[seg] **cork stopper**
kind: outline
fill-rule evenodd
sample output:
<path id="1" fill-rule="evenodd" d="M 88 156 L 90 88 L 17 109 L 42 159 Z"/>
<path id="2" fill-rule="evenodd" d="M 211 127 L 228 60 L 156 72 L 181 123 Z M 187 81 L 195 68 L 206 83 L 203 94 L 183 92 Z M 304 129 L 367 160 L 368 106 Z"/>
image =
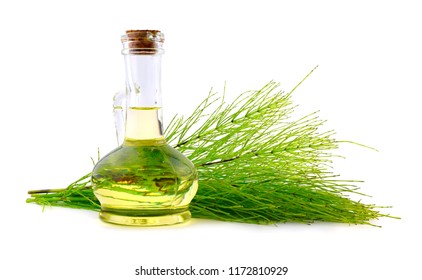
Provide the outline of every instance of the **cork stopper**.
<path id="1" fill-rule="evenodd" d="M 123 44 L 123 48 L 122 53 L 125 54 L 157 54 L 163 52 L 162 46 L 164 42 L 164 34 L 157 30 L 127 30 L 125 35 L 121 36 L 121 40 Z"/>

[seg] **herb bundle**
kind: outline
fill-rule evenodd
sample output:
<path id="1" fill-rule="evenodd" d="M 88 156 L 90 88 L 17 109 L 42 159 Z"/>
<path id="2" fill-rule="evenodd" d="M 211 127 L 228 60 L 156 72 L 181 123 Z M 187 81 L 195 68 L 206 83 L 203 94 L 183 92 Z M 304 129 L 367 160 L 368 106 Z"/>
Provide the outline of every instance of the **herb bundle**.
<path id="1" fill-rule="evenodd" d="M 355 185 L 356 181 L 341 180 L 332 172 L 331 161 L 340 141 L 333 139 L 334 131 L 320 131 L 324 122 L 314 113 L 292 121 L 294 106 L 290 96 L 297 86 L 289 93 L 282 92 L 276 82 L 270 82 L 259 90 L 246 92 L 229 104 L 224 101 L 224 96 L 210 92 L 206 99 L 197 107 L 190 117 L 186 118 L 175 116 L 165 131 L 166 138 L 169 143 L 190 158 L 198 170 L 200 183 L 198 191 L 190 206 L 192 217 L 226 221 L 265 224 L 288 222 L 310 223 L 316 221 L 322 221 L 355 224 L 371 224 L 372 220 L 382 217 L 392 217 L 377 211 L 380 207 L 352 200 L 348 195 L 353 194 L 361 195 Z M 101 206 L 91 190 L 90 172 L 64 189 L 53 189 L 29 191 L 30 197 L 26 201 L 43 205 L 59 206 L 99 211 Z"/>

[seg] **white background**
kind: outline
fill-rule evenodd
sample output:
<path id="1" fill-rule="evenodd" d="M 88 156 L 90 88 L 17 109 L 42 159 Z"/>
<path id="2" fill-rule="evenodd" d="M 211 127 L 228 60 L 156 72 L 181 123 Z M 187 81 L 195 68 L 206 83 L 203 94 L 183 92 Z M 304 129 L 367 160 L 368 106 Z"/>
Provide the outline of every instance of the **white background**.
<path id="1" fill-rule="evenodd" d="M 1 170 L 1 253 L 0 279 L 142 279 L 133 273 L 138 266 L 151 267 L 189 266 L 226 269 L 231 266 L 289 266 L 289 273 L 283 279 L 418 279 L 421 256 L 421 167 L 420 106 L 422 67 L 420 31 L 422 19 L 417 1 L 119 1 L 4 1 L 0 4 Z M 394 206 L 382 212 L 400 216 L 401 220 L 385 218 L 374 222 L 381 227 L 318 223 L 313 225 L 283 224 L 276 226 L 260 226 L 197 220 L 186 226 L 150 229 L 117 227 L 102 223 L 94 212 L 45 208 L 25 204 L 27 189 L 61 187 L 91 170 L 90 156 L 95 157 L 98 146 L 105 154 L 116 145 L 111 110 L 112 95 L 124 85 L 123 59 L 120 54 L 120 37 L 126 29 L 161 29 L 166 35 L 166 52 L 163 63 L 163 88 L 166 122 L 175 113 L 188 115 L 212 87 L 221 92 L 226 80 L 229 99 L 246 90 L 259 88 L 270 80 L 280 81 L 283 89 L 289 90 L 315 66 L 320 66 L 293 95 L 300 114 L 320 110 L 320 116 L 328 120 L 324 128 L 337 130 L 337 138 L 357 141 L 377 148 L 379 152 L 343 144 L 338 152 L 347 158 L 335 162 L 335 170 L 345 178 L 365 180 L 360 189 L 373 198 L 364 198 L 364 202 Z M 219 276 L 208 279 L 234 279 L 239 277 Z"/>

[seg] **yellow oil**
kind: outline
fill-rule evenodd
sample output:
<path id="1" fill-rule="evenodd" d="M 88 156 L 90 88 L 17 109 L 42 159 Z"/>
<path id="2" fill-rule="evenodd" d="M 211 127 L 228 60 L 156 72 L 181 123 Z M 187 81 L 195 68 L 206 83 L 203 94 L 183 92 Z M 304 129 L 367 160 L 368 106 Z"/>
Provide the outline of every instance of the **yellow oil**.
<path id="1" fill-rule="evenodd" d="M 162 126 L 159 117 L 160 107 L 130 107 L 127 111 L 127 115 L 125 138 L 128 139 L 146 140 L 157 139 L 163 138 Z"/>
<path id="2" fill-rule="evenodd" d="M 190 219 L 189 204 L 196 193 L 198 186 L 197 172 L 193 164 L 182 154 L 167 144 L 162 136 L 161 125 L 158 118 L 160 108 L 153 107 L 145 108 L 129 108 L 127 114 L 127 123 L 124 143 L 101 159 L 94 168 L 92 175 L 92 183 L 94 192 L 101 204 L 100 218 L 107 222 L 126 225 L 147 226 L 167 225 L 181 223 Z"/>

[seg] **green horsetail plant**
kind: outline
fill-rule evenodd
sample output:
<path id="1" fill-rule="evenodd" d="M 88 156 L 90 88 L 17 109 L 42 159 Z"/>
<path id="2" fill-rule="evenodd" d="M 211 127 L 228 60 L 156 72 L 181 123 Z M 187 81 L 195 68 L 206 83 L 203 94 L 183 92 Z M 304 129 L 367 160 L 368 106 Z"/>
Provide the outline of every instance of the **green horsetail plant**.
<path id="1" fill-rule="evenodd" d="M 372 224 L 372 220 L 382 217 L 393 217 L 376 210 L 380 207 L 352 200 L 348 195 L 353 194 L 362 195 L 355 184 L 359 181 L 339 180 L 337 174 L 333 173 L 331 163 L 340 142 L 334 139 L 334 131 L 320 131 L 324 122 L 314 113 L 292 120 L 292 114 L 295 107 L 292 103 L 291 94 L 297 87 L 288 93 L 281 91 L 278 83 L 271 82 L 258 90 L 245 92 L 228 104 L 224 101 L 224 96 L 211 92 L 187 119 L 175 115 L 164 133 L 169 143 L 187 156 L 197 167 L 199 174 L 199 190 L 189 206 L 194 218 L 214 219 L 224 221 L 263 224 L 286 222 L 310 223 L 316 221 L 322 221 L 355 224 Z M 63 189 L 52 189 L 29 191 L 30 197 L 27 202 L 53 206 L 59 206 L 99 211 L 101 206 L 91 190 L 90 172 Z M 298 85 L 310 75 L 311 71 Z"/>

